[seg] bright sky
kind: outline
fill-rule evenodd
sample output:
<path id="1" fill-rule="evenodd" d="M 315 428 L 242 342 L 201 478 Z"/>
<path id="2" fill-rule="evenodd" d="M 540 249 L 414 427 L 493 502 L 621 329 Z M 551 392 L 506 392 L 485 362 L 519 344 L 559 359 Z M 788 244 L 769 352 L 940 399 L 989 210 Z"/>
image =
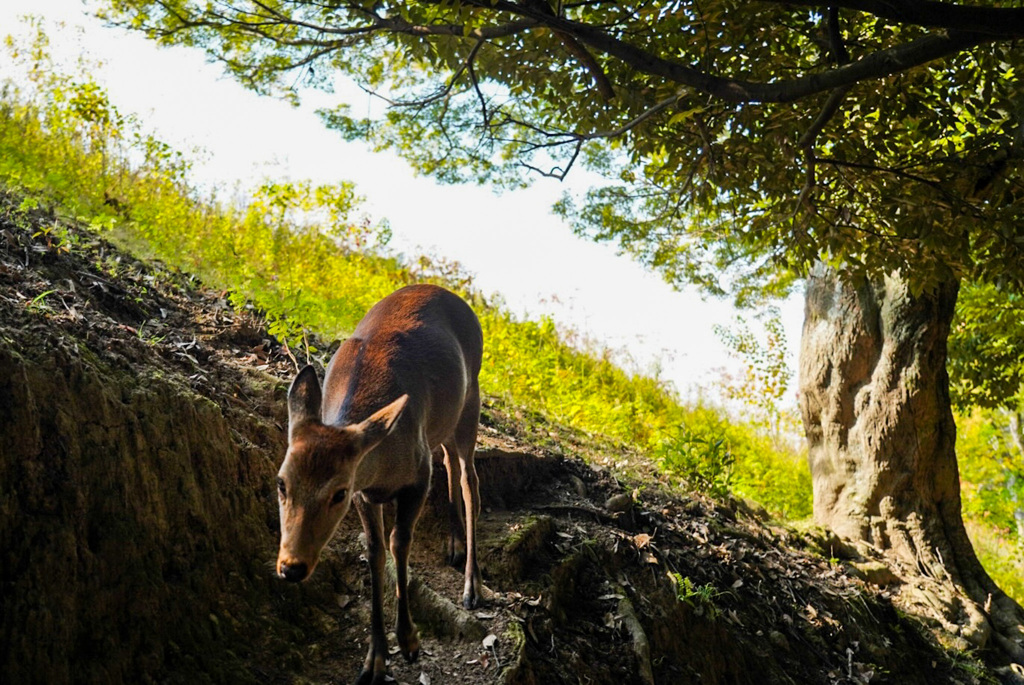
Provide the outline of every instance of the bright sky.
<path id="1" fill-rule="evenodd" d="M 105 27 L 84 11 L 82 0 L 1 0 L 0 35 L 19 32 L 18 16 L 28 13 L 63 22 L 82 31 L 50 29 L 54 52 L 72 59 L 80 53 L 105 65 L 95 75 L 121 111 L 138 113 L 146 129 L 180 150 L 203 149 L 194 179 L 231 187 L 238 180 L 251 183 L 266 177 L 308 179 L 318 182 L 354 181 L 372 216 L 388 218 L 394 234 L 392 247 L 408 254 L 431 253 L 461 262 L 484 293 L 500 293 L 514 314 L 548 315 L 615 350 L 634 368 L 649 370 L 659 363 L 662 377 L 672 381 L 684 396 L 717 394 L 712 388 L 721 368 L 736 368 L 712 330 L 714 323 L 731 324 L 735 313 L 727 302 L 703 301 L 695 289 L 679 293 L 611 247 L 577 238 L 549 209 L 567 186 L 554 180 L 539 178 L 531 189 L 496 195 L 485 186 L 440 186 L 428 178 L 415 176 L 404 162 L 391 154 L 374 153 L 323 128 L 314 112 L 317 107 L 336 105 L 335 96 L 311 92 L 300 109 L 244 90 L 198 52 L 183 48 L 161 49 L 139 35 Z M 802 298 L 792 298 L 782 306 L 793 367 L 802 319 Z M 357 109 L 371 106 L 367 95 L 348 96 Z M 569 182 L 584 183 L 583 175 Z"/>

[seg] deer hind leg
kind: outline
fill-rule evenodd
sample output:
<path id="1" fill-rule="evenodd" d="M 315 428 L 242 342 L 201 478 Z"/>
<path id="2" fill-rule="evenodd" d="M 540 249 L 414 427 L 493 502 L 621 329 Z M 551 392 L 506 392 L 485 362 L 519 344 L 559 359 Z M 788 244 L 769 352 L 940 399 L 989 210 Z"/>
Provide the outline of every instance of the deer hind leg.
<path id="1" fill-rule="evenodd" d="M 453 567 L 460 567 L 465 563 L 466 555 L 466 540 L 461 479 L 461 468 L 458 456 L 458 450 L 454 441 L 450 441 L 440 447 L 443 454 L 443 462 L 446 470 L 448 489 L 448 511 L 450 527 L 446 551 L 446 562 Z"/>
<path id="2" fill-rule="evenodd" d="M 464 502 L 466 551 L 465 578 L 463 604 L 466 609 L 475 608 L 482 598 L 482 580 L 477 559 L 476 530 L 481 507 L 479 493 L 479 483 L 474 461 L 475 448 L 480 412 L 480 400 L 478 388 L 474 387 L 466 403 L 455 432 L 455 443 L 461 474 L 461 482 L 462 498 Z"/>
<path id="3" fill-rule="evenodd" d="M 410 613 L 408 599 L 408 558 L 416 523 L 420 514 L 429 486 L 429 478 L 424 483 L 404 489 L 397 494 L 395 500 L 396 504 L 395 523 L 391 533 L 390 548 L 395 561 L 397 605 L 396 636 L 402 656 L 410 663 L 415 662 L 419 655 L 420 644 L 417 630 Z"/>
<path id="4" fill-rule="evenodd" d="M 352 499 L 362 522 L 366 540 L 366 555 L 370 569 L 372 601 L 371 630 L 371 643 L 362 669 L 355 685 L 381 685 L 385 682 L 388 651 L 384 628 L 382 603 L 385 580 L 386 550 L 384 545 L 381 507 L 367 502 L 360 493 Z"/>

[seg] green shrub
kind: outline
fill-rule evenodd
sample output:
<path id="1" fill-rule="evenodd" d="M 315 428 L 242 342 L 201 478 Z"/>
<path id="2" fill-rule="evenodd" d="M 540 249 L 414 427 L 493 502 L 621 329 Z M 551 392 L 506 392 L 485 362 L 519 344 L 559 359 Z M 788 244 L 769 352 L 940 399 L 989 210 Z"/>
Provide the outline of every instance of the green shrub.
<path id="1" fill-rule="evenodd" d="M 663 439 L 654 452 L 665 470 L 680 475 L 696 489 L 716 497 L 724 497 L 729 493 L 736 459 L 730 450 L 724 437 L 702 437 L 684 427 Z"/>

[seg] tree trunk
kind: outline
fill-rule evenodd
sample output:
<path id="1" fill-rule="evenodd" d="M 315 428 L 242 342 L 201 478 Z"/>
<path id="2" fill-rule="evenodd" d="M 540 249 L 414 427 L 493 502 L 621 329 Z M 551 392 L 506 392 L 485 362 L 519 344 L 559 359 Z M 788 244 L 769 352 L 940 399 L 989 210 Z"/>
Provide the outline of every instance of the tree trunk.
<path id="1" fill-rule="evenodd" d="M 817 267 L 808 279 L 800 364 L 800 407 L 808 439 L 816 521 L 838 535 L 883 552 L 906 580 L 900 596 L 973 644 L 983 646 L 992 638 L 1018 662 L 1024 660 L 1024 611 L 999 589 L 980 565 L 962 523 L 954 425 L 945 366 L 947 342 L 959 285 L 951 278 L 932 292 L 914 296 L 899 275 L 854 287 L 823 267 Z"/>

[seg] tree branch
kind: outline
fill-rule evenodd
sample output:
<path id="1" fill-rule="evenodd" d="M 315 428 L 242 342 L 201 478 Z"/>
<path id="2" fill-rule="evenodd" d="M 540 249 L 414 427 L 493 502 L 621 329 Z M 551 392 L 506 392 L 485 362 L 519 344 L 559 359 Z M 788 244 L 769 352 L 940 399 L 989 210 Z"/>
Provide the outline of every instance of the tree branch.
<path id="1" fill-rule="evenodd" d="M 535 172 L 544 177 L 553 178 L 560 181 L 564 180 L 573 166 L 581 151 L 583 142 L 582 140 L 578 140 L 575 145 L 574 152 L 564 168 L 558 166 L 552 167 L 549 171 L 545 171 L 525 162 L 521 162 L 520 165 L 527 169 Z"/>
<path id="2" fill-rule="evenodd" d="M 403 33 L 411 35 L 426 36 L 435 35 L 456 36 L 481 40 L 493 39 L 515 35 L 538 25 L 537 21 L 526 19 L 493 26 L 479 27 L 467 30 L 466 26 L 455 24 L 413 24 L 396 17 L 380 18 L 380 28 L 397 33 Z"/>
<path id="3" fill-rule="evenodd" d="M 604 71 L 593 56 L 571 35 L 563 32 L 554 33 L 559 37 L 567 51 L 585 67 L 594 79 L 597 89 L 605 101 L 611 101 L 615 96 L 615 91 L 610 81 Z"/>
<path id="4" fill-rule="evenodd" d="M 983 34 L 993 37 L 1024 37 L 1024 8 L 1010 8 L 983 6 L 972 6 L 929 0 L 841 0 L 827 2 L 830 6 L 859 11 L 896 23 L 930 28 Z M 778 4 L 820 7 L 827 4 L 818 0 L 767 0 Z"/>
<path id="5" fill-rule="evenodd" d="M 617 38 L 596 27 L 555 16 L 548 16 L 531 7 L 504 0 L 469 0 L 470 4 L 482 8 L 490 8 L 533 19 L 539 24 L 574 36 L 582 42 L 604 53 L 617 58 L 639 71 L 664 78 L 730 102 L 790 102 L 838 87 L 894 74 L 993 40 L 991 35 L 951 31 L 948 35 L 928 35 L 894 47 L 876 52 L 853 62 L 822 73 L 810 74 L 793 79 L 768 83 L 743 80 L 714 75 L 656 55 Z"/>
<path id="6" fill-rule="evenodd" d="M 472 78 L 474 87 L 477 87 L 475 75 L 473 71 L 473 62 L 481 48 L 486 41 L 478 40 L 471 50 L 466 59 L 455 72 L 445 85 L 432 94 L 415 100 L 394 100 L 386 97 L 378 92 L 359 86 L 362 90 L 372 97 L 376 97 L 392 107 L 422 107 L 449 96 L 459 79 L 468 71 Z"/>
<path id="7" fill-rule="evenodd" d="M 855 162 L 829 157 L 818 157 L 817 162 L 837 167 L 856 169 L 864 171 L 872 171 L 891 175 L 898 178 L 914 181 L 934 190 L 953 206 L 963 207 L 975 212 L 977 216 L 983 215 L 980 208 L 963 197 L 950 191 L 940 182 L 896 168 L 886 167 L 873 164 Z"/>
<path id="8" fill-rule="evenodd" d="M 1024 9 L 974 8 L 937 2 L 901 0 L 839 0 L 829 5 L 915 19 L 945 17 L 942 21 L 934 20 L 929 25 L 957 27 L 946 34 L 926 35 L 897 46 L 874 52 L 856 60 L 819 73 L 810 73 L 796 78 L 771 82 L 761 82 L 719 75 L 664 57 L 623 40 L 602 27 L 581 23 L 556 14 L 547 6 L 542 9 L 529 0 L 466 0 L 467 4 L 490 13 L 504 13 L 518 19 L 494 26 L 472 27 L 455 24 L 414 24 L 397 17 L 385 17 L 369 12 L 370 23 L 355 27 L 332 27 L 291 19 L 275 11 L 263 16 L 300 28 L 329 35 L 349 35 L 383 31 L 413 35 L 465 37 L 478 40 L 506 37 L 543 26 L 580 43 L 580 52 L 574 54 L 594 77 L 600 90 L 607 97 L 610 85 L 603 71 L 584 46 L 619 60 L 642 73 L 663 78 L 728 102 L 785 103 L 859 82 L 888 76 L 967 49 L 1014 35 L 1024 35 Z M 182 17 L 164 0 L 157 0 L 166 13 L 180 22 L 194 27 L 247 29 L 247 22 L 225 16 L 213 21 L 211 12 L 207 11 L 205 21 Z M 284 45 L 316 46 L 317 40 L 306 38 L 296 40 L 256 32 L 264 39 Z M 793 0 L 792 4 L 817 7 L 824 3 L 809 0 Z M 153 27 L 157 31 L 168 32 L 167 27 Z M 996 32 L 994 21 L 1002 27 Z"/>
<path id="9" fill-rule="evenodd" d="M 594 79 L 599 92 L 605 101 L 609 101 L 615 97 L 615 91 L 603 69 L 594 57 L 587 50 L 584 46 L 579 43 L 573 35 L 555 30 L 554 34 L 562 43 L 567 52 L 579 62 L 591 75 Z M 550 17 L 558 16 L 551 8 L 547 0 L 521 0 L 540 13 Z"/>
<path id="10" fill-rule="evenodd" d="M 485 129 L 489 129 L 491 125 L 491 114 L 488 104 L 488 100 L 485 96 L 480 87 L 479 81 L 474 67 L 473 60 L 467 60 L 467 68 L 473 87 L 475 93 L 478 99 L 480 105 L 481 119 Z M 482 45 L 482 42 L 478 44 Z"/>
<path id="11" fill-rule="evenodd" d="M 817 137 L 831 118 L 837 113 L 844 98 L 852 87 L 852 85 L 846 85 L 835 89 L 831 92 L 821 110 L 809 128 L 801 137 L 797 145 L 803 152 L 805 163 L 805 183 L 799 194 L 798 205 L 797 209 L 809 201 L 810 195 L 816 184 L 816 164 L 818 159 L 815 153 L 814 146 Z"/>
<path id="12" fill-rule="evenodd" d="M 816 157 L 814 149 L 816 139 L 828 122 L 838 111 L 843 99 L 852 87 L 852 84 L 838 87 L 831 92 L 822 109 L 797 143 L 803 152 L 805 160 L 805 183 L 799 195 L 796 211 L 807 203 L 816 183 Z M 849 62 L 849 55 L 844 42 L 839 22 L 838 7 L 829 7 L 826 20 L 830 44 L 830 52 L 834 61 L 841 66 Z"/>
<path id="13" fill-rule="evenodd" d="M 827 18 L 827 28 L 830 44 L 830 51 L 832 59 L 837 65 L 843 65 L 849 63 L 850 57 L 843 38 L 839 20 L 839 8 L 835 6 L 831 6 L 828 11 Z"/>
<path id="14" fill-rule="evenodd" d="M 575 134 L 582 140 L 591 140 L 617 137 L 626 133 L 653 116 L 679 101 L 681 93 L 676 93 L 649 108 L 625 124 L 615 129 L 604 131 L 599 131 L 588 134 Z"/>

